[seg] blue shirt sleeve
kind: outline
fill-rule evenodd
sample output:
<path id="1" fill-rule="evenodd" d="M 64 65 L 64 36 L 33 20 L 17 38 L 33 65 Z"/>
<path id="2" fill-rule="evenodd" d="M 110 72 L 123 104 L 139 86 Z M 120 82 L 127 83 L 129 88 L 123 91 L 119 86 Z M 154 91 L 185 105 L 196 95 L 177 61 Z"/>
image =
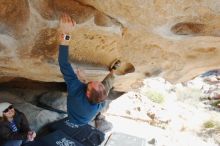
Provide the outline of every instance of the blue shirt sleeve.
<path id="1" fill-rule="evenodd" d="M 71 93 L 71 91 L 77 90 L 79 86 L 83 85 L 82 84 L 78 78 L 73 70 L 72 66 L 71 65 L 68 60 L 69 52 L 69 48 L 68 46 L 60 45 L 59 48 L 59 55 L 58 59 L 61 73 L 62 73 L 66 84 L 67 84 L 67 87 L 68 93 Z"/>
<path id="2" fill-rule="evenodd" d="M 102 110 L 106 105 L 107 104 L 105 100 L 104 102 L 100 103 L 101 107 Z"/>

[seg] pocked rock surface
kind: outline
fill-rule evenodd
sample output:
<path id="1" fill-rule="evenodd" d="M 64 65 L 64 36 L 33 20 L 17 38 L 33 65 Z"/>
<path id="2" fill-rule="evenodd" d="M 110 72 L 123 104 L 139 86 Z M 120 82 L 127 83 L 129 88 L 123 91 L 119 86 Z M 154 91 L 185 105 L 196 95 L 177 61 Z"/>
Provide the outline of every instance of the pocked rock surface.
<path id="1" fill-rule="evenodd" d="M 59 43 L 57 40 L 58 32 L 59 16 L 61 12 L 67 12 L 77 23 L 75 31 L 71 33 L 72 37 L 70 48 L 70 60 L 74 67 L 80 69 L 84 72 L 86 80 L 102 80 L 107 73 L 107 68 L 116 57 L 123 61 L 132 63 L 135 67 L 135 72 L 118 78 L 114 86 L 116 90 L 126 91 L 138 88 L 140 81 L 146 77 L 153 76 L 162 76 L 169 81 L 174 83 L 188 80 L 203 72 L 220 67 L 220 0 L 184 0 L 180 1 L 174 0 L 125 0 L 55 0 L 14 0 L 12 1 L 0 1 L 0 82 L 7 81 L 12 79 L 18 77 L 41 81 L 59 82 L 63 81 L 59 68 L 57 60 L 58 48 Z"/>

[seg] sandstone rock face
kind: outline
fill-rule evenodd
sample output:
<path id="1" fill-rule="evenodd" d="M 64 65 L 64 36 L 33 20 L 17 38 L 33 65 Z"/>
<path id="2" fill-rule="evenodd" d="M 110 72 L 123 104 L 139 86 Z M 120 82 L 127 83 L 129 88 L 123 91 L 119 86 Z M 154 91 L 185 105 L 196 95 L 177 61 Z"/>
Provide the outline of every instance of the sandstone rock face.
<path id="1" fill-rule="evenodd" d="M 70 60 L 74 67 L 83 70 L 87 80 L 102 80 L 108 72 L 107 68 L 115 58 L 132 63 L 135 67 L 135 72 L 118 78 L 114 86 L 116 90 L 121 90 L 125 91 L 139 87 L 141 79 L 151 76 L 162 76 L 172 82 L 179 82 L 188 80 L 203 72 L 213 69 L 220 68 L 220 0 L 214 0 L 210 1 L 186 0 L 178 1 L 174 0 L 170 1 L 149 0 L 144 1 L 138 0 L 113 0 L 55 0 L 13 0 L 11 1 L 0 1 L 0 73 L 1 81 L 9 80 L 18 77 L 41 81 L 52 81 L 59 82 L 64 81 L 60 73 L 57 58 L 59 42 L 57 40 L 58 32 L 59 16 L 61 12 L 65 12 L 75 19 L 77 23 L 76 29 L 72 34 L 72 39 L 70 47 Z"/>

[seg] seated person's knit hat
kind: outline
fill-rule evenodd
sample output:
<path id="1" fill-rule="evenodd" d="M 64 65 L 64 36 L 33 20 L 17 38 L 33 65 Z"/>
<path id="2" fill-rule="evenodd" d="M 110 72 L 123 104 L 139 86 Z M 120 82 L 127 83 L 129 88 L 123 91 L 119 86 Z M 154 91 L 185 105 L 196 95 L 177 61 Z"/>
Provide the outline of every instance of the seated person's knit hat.
<path id="1" fill-rule="evenodd" d="M 0 117 L 4 116 L 3 115 L 3 111 L 8 108 L 8 107 L 12 105 L 13 104 L 11 104 L 7 102 L 4 102 L 0 103 Z"/>

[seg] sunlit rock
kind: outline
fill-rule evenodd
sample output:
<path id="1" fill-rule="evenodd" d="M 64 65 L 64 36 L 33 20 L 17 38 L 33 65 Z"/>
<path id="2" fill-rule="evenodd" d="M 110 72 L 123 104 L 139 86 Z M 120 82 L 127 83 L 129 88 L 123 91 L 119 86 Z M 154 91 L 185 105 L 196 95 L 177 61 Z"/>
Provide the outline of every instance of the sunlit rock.
<path id="1" fill-rule="evenodd" d="M 102 80 L 108 72 L 108 67 L 115 58 L 119 58 L 123 61 L 132 63 L 135 67 L 135 72 L 118 78 L 115 84 L 115 90 L 127 91 L 138 88 L 142 80 L 147 77 L 156 76 L 161 76 L 173 83 L 176 83 L 189 80 L 198 75 L 206 71 L 220 68 L 220 19 L 219 10 L 220 4 L 219 0 L 205 1 L 192 0 L 174 1 L 147 1 L 119 0 L 115 1 L 105 0 L 45 0 L 16 0 L 12 1 L 0 1 L 0 81 L 12 78 L 21 77 L 33 80 L 63 82 L 62 76 L 60 72 L 57 60 L 58 48 L 58 32 L 59 18 L 60 14 L 64 12 L 70 15 L 77 22 L 76 29 L 71 33 L 72 37 L 70 48 L 70 60 L 74 67 L 84 70 L 86 76 L 86 80 Z"/>

